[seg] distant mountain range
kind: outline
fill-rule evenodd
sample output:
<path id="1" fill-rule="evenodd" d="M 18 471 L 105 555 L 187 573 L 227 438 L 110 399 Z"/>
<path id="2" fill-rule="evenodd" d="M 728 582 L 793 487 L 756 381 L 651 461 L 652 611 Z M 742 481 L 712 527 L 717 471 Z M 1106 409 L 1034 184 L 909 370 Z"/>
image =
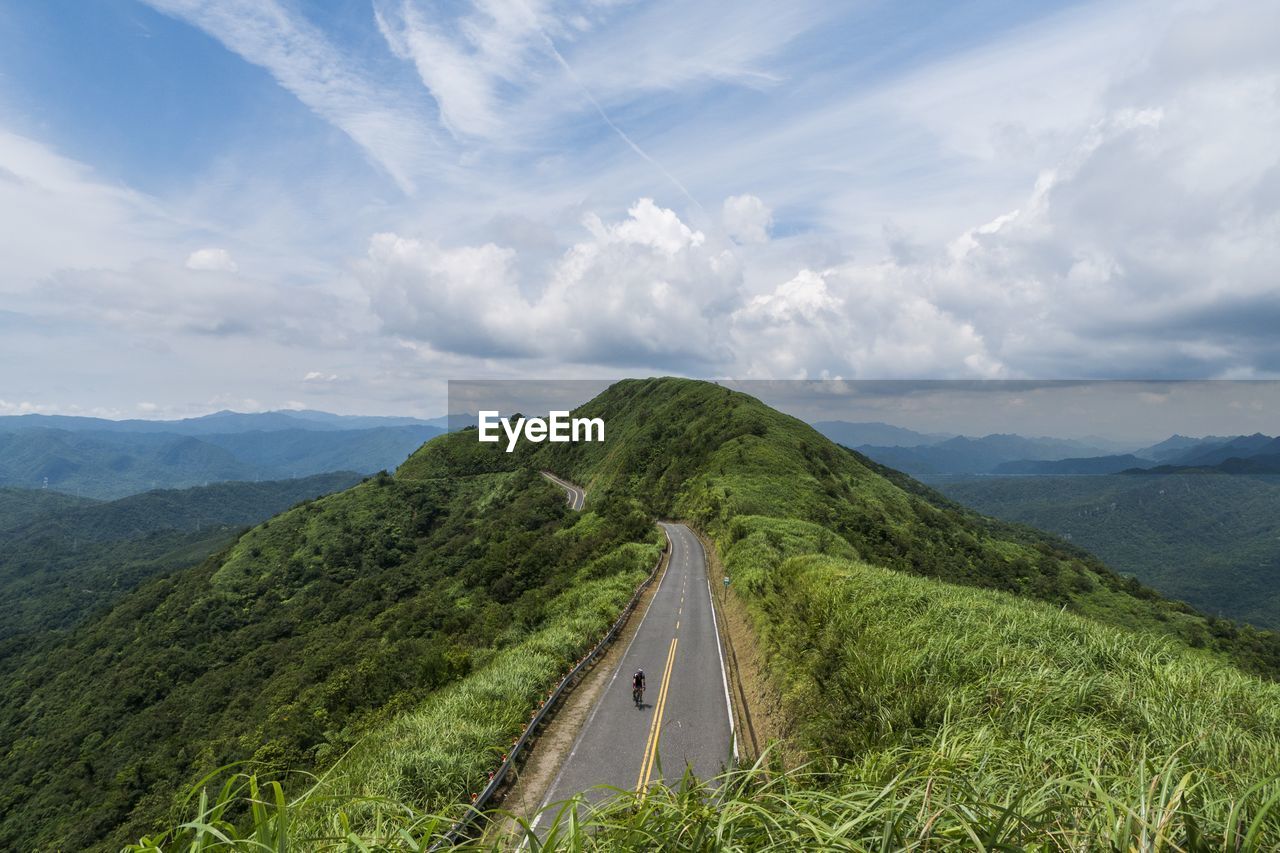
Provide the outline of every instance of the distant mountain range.
<path id="1" fill-rule="evenodd" d="M 224 410 L 203 416 L 174 420 L 110 419 L 90 417 L 34 414 L 0 416 L 0 432 L 13 432 L 34 429 L 55 429 L 78 432 L 163 433 L 192 436 L 259 431 L 305 430 L 332 431 L 360 430 L 381 427 L 422 426 L 444 427 L 446 418 L 426 420 L 404 417 L 339 415 L 313 410 L 282 410 L 257 413 L 242 413 Z"/>
<path id="2" fill-rule="evenodd" d="M 32 631 L 63 629 L 102 609 L 152 577 L 193 565 L 233 541 L 239 531 L 299 502 L 350 487 L 361 480 L 360 474 L 339 471 L 303 478 L 257 483 L 224 483 L 182 490 L 158 490 L 107 502 L 78 498 L 49 490 L 29 490 L 0 487 L 0 663 L 6 655 L 6 638 Z"/>
<path id="3" fill-rule="evenodd" d="M 811 424 L 816 430 L 832 441 L 845 446 L 853 448 L 865 445 L 878 446 L 915 447 L 935 444 L 954 437 L 954 434 L 935 433 L 927 434 L 881 422 L 820 421 Z"/>
<path id="4" fill-rule="evenodd" d="M 1197 469 L 1161 477 L 984 477 L 950 480 L 938 486 L 951 498 L 986 514 L 1058 534 L 1102 557 L 1111 566 L 1210 613 L 1245 620 L 1261 628 L 1280 631 L 1280 541 L 1274 521 L 1280 513 L 1280 477 L 1232 477 Z"/>
<path id="5" fill-rule="evenodd" d="M 830 439 L 862 453 L 875 461 L 927 481 L 978 475 L 1005 476 L 1078 476 L 1151 473 L 1163 474 L 1202 469 L 1241 474 L 1280 474 L 1280 439 L 1265 435 L 1188 437 L 1179 434 L 1147 447 L 1118 452 L 1118 444 L 1104 439 L 1075 440 L 999 433 L 978 438 L 931 435 L 888 424 L 823 421 L 812 425 Z"/>
<path id="6" fill-rule="evenodd" d="M 1084 442 L 1045 437 L 1030 438 L 1011 434 L 996 434 L 979 438 L 957 437 L 933 444 L 913 447 L 862 445 L 853 448 L 882 464 L 925 480 L 954 476 L 991 473 L 1003 463 L 1026 461 L 1046 461 L 1102 455 L 1106 452 Z"/>
<path id="7" fill-rule="evenodd" d="M 0 486 L 53 489 L 89 497 L 111 499 L 157 488 L 183 488 L 212 482 L 278 480 L 341 470 L 370 473 L 395 467 L 425 442 L 445 431 L 439 424 L 412 418 L 343 416 L 308 410 L 256 413 L 220 412 L 202 417 L 171 421 L 126 420 L 38 415 L 0 417 Z"/>

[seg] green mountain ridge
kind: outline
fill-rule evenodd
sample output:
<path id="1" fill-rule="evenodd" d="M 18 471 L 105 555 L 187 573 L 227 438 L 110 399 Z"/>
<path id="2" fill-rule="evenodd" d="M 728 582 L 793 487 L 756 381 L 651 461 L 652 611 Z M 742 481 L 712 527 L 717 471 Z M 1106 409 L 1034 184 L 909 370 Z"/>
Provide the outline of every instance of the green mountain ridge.
<path id="1" fill-rule="evenodd" d="M 159 488 L 182 488 L 215 482 L 276 480 L 341 470 L 371 473 L 396 466 L 423 442 L 443 431 L 437 427 L 419 424 L 371 427 L 358 429 L 302 428 L 277 423 L 273 429 L 188 435 L 151 430 L 131 431 L 124 429 L 71 430 L 44 427 L 0 432 L 0 486 L 53 489 L 93 498 L 111 499 Z M 289 423 L 307 423 L 294 417 Z"/>
<path id="2" fill-rule="evenodd" d="M 169 819 L 189 785 L 226 764 L 251 760 L 265 774 L 324 769 L 377 727 L 429 702 L 468 675 L 479 681 L 515 667 L 524 676 L 494 692 L 476 723 L 495 747 L 526 717 L 528 704 L 618 611 L 656 555 L 655 534 L 645 518 L 617 502 L 607 516 L 569 513 L 560 490 L 528 470 L 482 476 L 421 480 L 380 475 L 342 492 L 306 502 L 251 529 L 219 554 L 136 587 L 108 609 L 49 642 L 15 649 L 0 662 L 0 740 L 8 744 L 0 768 L 0 848 L 110 850 Z M 469 754 L 470 773 L 437 776 L 415 765 L 402 768 L 404 778 L 418 780 L 424 803 L 453 803 L 491 763 L 491 752 L 468 740 L 447 751 L 453 762 Z"/>
<path id="3" fill-rule="evenodd" d="M 0 690 L 0 731 L 14 743 L 0 779 L 0 842 L 37 849 L 120 838 L 179 820 L 172 806 L 198 774 L 236 757 L 258 757 L 264 779 L 288 769 L 329 769 L 320 794 L 251 821 L 263 833 L 279 832 L 285 815 L 301 835 L 288 849 L 312 849 L 338 825 L 374 849 L 410 849 L 448 822 L 412 817 L 466 800 L 557 674 L 599 635 L 656 556 L 652 515 L 685 519 L 709 536 L 758 641 L 790 750 L 819 762 L 819 775 L 781 766 L 782 793 L 750 771 L 710 808 L 707 790 L 622 801 L 610 821 L 586 819 L 558 843 L 595 849 L 650 849 L 666 827 L 686 838 L 727 826 L 740 849 L 851 848 L 960 845 L 1130 848 L 1157 831 L 1193 849 L 1234 846 L 1248 832 L 1275 834 L 1280 817 L 1264 806 L 1280 793 L 1280 645 L 1274 635 L 1205 616 L 1115 573 L 1089 554 L 1045 533 L 983 517 L 742 394 L 692 379 L 620 381 L 575 413 L 607 420 L 606 443 L 524 445 L 509 455 L 466 430 L 430 441 L 395 473 L 287 512 L 245 534 L 226 554 L 128 595 L 111 612 L 67 636 L 58 664 L 31 660 Z M 587 508 L 576 516 L 535 470 L 549 469 L 588 488 Z M 192 835 L 176 828 L 163 849 L 175 849 Z"/>
<path id="4" fill-rule="evenodd" d="M 1243 476 L 1207 471 L 1194 471 L 1166 475 L 1051 478 L 985 478 L 947 482 L 939 487 L 952 498 L 984 513 L 1059 534 L 1101 556 L 1109 565 L 1209 613 L 1245 621 L 1265 629 L 1280 630 L 1280 535 L 1274 521 L 1280 513 L 1280 476 Z"/>
<path id="5" fill-rule="evenodd" d="M 238 532 L 301 501 L 350 487 L 362 478 L 353 472 L 338 472 L 291 480 L 256 483 L 223 483 L 181 490 L 158 490 L 107 502 L 78 499 L 45 490 L 0 489 L 0 660 L 12 651 L 8 640 L 26 632 L 65 629 L 91 613 L 101 611 L 149 578 L 196 563 L 229 544 Z"/>

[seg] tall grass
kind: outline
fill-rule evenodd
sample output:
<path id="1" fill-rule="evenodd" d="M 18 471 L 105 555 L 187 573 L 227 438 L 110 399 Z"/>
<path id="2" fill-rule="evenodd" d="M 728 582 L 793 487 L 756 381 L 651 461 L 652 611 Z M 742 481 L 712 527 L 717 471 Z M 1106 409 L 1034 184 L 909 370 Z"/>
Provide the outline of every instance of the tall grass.
<path id="1" fill-rule="evenodd" d="M 768 774 L 762 763 L 703 782 L 687 776 L 674 788 L 655 787 L 643 799 L 623 790 L 592 806 L 582 796 L 550 806 L 536 833 L 523 818 L 512 819 L 513 834 L 462 840 L 447 847 L 452 850 L 609 851 L 777 851 L 822 850 L 877 851 L 903 850 L 1186 851 L 1261 851 L 1275 849 L 1273 813 L 1277 797 L 1258 790 L 1247 792 L 1224 833 L 1205 832 L 1206 817 L 1196 804 L 1202 780 L 1169 766 L 1135 765 L 1121 777 L 1104 778 L 1085 770 L 1045 785 L 1032 784 L 990 800 L 972 792 L 963 800 L 945 796 L 961 791 L 945 771 L 923 772 L 909 769 L 910 755 L 901 755 L 907 764 L 882 784 L 868 784 L 864 767 L 809 766 Z M 253 775 L 232 778 L 213 799 L 204 794 L 193 804 L 190 820 L 163 835 L 146 838 L 128 848 L 129 853 L 168 853 L 234 850 L 309 851 L 425 851 L 440 843 L 450 824 L 449 815 L 424 812 L 391 801 L 334 803 L 321 798 L 317 785 L 291 800 L 277 783 L 260 787 Z M 319 834 L 300 831 L 300 814 L 323 805 L 331 809 L 330 830 Z M 378 810 L 379 822 L 361 825 L 351 809 Z M 252 820 L 239 826 L 223 817 L 229 810 L 249 811 Z M 1141 794 L 1134 800 L 1115 795 L 1113 785 L 1133 786 Z M 1073 803 L 1062 800 L 1060 786 L 1065 780 L 1076 791 Z M 494 811 L 495 819 L 511 817 Z"/>
<path id="2" fill-rule="evenodd" d="M 610 562 L 609 575 L 593 579 L 598 567 L 593 563 L 583 568 L 576 583 L 557 598 L 547 612 L 556 614 L 548 624 L 523 641 L 497 653 L 483 668 L 373 731 L 340 760 L 317 788 L 323 802 L 341 801 L 358 804 L 345 811 L 343 820 L 362 830 L 385 820 L 385 803 L 410 804 L 416 809 L 431 811 L 466 803 L 485 786 L 490 775 L 556 683 L 603 635 L 656 560 L 660 546 L 631 543 L 599 559 Z M 325 824 L 333 829 L 334 816 L 321 809 L 304 809 L 302 821 L 311 831 Z"/>
<path id="3" fill-rule="evenodd" d="M 536 835 L 518 818 L 516 837 L 462 842 L 458 849 L 509 849 L 524 841 L 530 850 L 990 850 L 1259 851 L 1280 849 L 1280 690 L 1166 639 L 1115 629 L 1007 594 L 956 587 L 833 557 L 791 558 L 752 584 L 776 670 L 785 673 L 786 703 L 797 713 L 797 739 L 819 757 L 798 768 L 767 771 L 766 760 L 714 780 L 685 779 L 672 789 L 654 789 L 643 801 L 624 791 L 594 807 L 581 798 L 553 806 Z M 486 706 L 465 706 L 487 680 L 426 705 L 401 740 L 391 736 L 335 768 L 336 779 L 313 785 L 291 801 L 276 787 L 256 792 L 251 776 L 192 806 L 192 818 L 163 837 L 147 839 L 136 850 L 424 850 L 439 840 L 459 813 L 421 796 L 422 777 L 406 785 L 391 767 L 416 767 L 415 761 L 466 762 L 471 753 L 450 751 Z M 251 821 L 234 827 L 222 799 L 251 805 Z M 450 714 L 463 725 L 451 736 Z M 441 780 L 457 779 L 441 764 Z"/>

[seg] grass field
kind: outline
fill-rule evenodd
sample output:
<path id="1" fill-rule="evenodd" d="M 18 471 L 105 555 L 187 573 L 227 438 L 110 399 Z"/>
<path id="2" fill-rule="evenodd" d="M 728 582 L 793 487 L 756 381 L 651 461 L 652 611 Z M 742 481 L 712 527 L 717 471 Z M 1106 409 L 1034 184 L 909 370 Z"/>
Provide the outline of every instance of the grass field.
<path id="1" fill-rule="evenodd" d="M 582 411 L 606 416 L 611 438 L 607 445 L 545 446 L 520 462 L 556 470 L 591 487 L 588 506 L 607 527 L 618 506 L 637 500 L 655 514 L 689 519 L 709 534 L 755 629 L 768 677 L 781 694 L 788 767 L 769 752 L 761 766 L 659 793 L 639 802 L 625 792 L 598 812 L 567 805 L 533 849 L 582 850 L 1004 849 L 1057 850 L 1272 850 L 1280 848 L 1280 701 L 1274 636 L 1209 618 L 1114 574 L 1087 554 L 1030 530 L 981 518 L 902 476 L 831 444 L 802 423 L 706 382 L 652 380 L 619 384 Z M 317 807 L 328 813 L 324 833 L 288 840 L 274 849 L 425 849 L 453 813 L 420 796 L 429 780 L 401 786 L 377 765 L 415 766 L 395 753 L 397 739 L 384 736 L 385 757 L 345 765 L 353 780 L 337 801 L 294 787 L 297 802 L 265 807 L 253 825 L 278 844 L 282 828 L 319 829 L 303 817 Z M 427 716 L 402 728 L 408 756 L 418 732 L 444 734 Z M 166 850 L 193 841 L 206 820 L 177 833 Z M 459 455 L 457 465 L 485 467 L 489 462 L 473 453 Z"/>

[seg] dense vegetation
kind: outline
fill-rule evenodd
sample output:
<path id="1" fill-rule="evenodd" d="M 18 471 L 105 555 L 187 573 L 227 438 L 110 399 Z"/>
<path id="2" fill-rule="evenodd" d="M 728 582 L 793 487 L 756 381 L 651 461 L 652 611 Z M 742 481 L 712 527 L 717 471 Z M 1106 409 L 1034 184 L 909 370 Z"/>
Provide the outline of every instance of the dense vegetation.
<path id="1" fill-rule="evenodd" d="M 1204 611 L 1273 630 L 1280 629 L 1280 535 L 1275 524 L 1280 515 L 1280 477 L 1237 476 L 1203 471 L 1168 475 L 1050 478 L 984 478 L 952 482 L 939 486 L 951 497 L 983 513 L 1056 533 L 1102 557 L 1109 565 L 1173 597 L 1184 600 Z"/>
<path id="2" fill-rule="evenodd" d="M 543 840 L 547 849 L 650 850 L 662 843 L 680 849 L 717 850 L 885 849 L 1274 850 L 1280 817 L 1270 811 L 1280 798 L 1280 686 L 1266 685 L 1164 638 L 1111 628 L 1057 609 L 992 591 L 964 589 L 839 558 L 811 556 L 758 561 L 747 538 L 729 551 L 762 614 L 788 705 L 796 715 L 793 738 L 819 760 L 781 773 L 752 769 L 722 779 L 723 792 L 698 784 L 673 793 L 658 789 L 641 802 L 623 795 L 598 813 L 562 811 Z M 448 822 L 419 810 L 384 806 L 382 832 L 365 834 L 389 850 L 421 849 Z M 288 849 L 313 849 L 321 836 L 338 849 L 341 835 L 331 830 Z M 350 818 L 374 806 L 345 800 L 334 811 Z M 790 536 L 788 549 L 807 550 L 818 543 Z M 265 809 L 260 826 L 273 833 L 275 812 Z M 294 820 L 320 804 L 293 804 Z"/>
<path id="3" fill-rule="evenodd" d="M 494 760 L 514 724 L 617 610 L 658 553 L 650 520 L 624 501 L 604 501 L 595 513 L 570 513 L 559 490 L 530 470 L 521 469 L 485 475 L 426 479 L 380 475 L 347 491 L 303 504 L 249 531 L 224 552 L 195 567 L 146 583 L 48 648 L 10 657 L 0 682 L 0 731 L 7 746 L 0 770 L 0 847 L 28 849 L 108 849 L 166 819 L 178 791 L 225 764 L 250 759 L 267 775 L 325 768 L 342 757 L 375 760 L 399 794 L 407 784 L 423 804 L 464 797 Z M 428 750 L 403 750 L 405 725 L 424 733 L 444 731 L 462 706 L 477 710 L 476 725 L 444 741 L 452 776 L 434 775 L 442 760 Z M 388 764 L 389 749 L 403 764 Z"/>
<path id="4" fill-rule="evenodd" d="M 608 442 L 541 446 L 536 459 L 599 494 L 616 492 L 637 497 L 659 514 L 690 519 L 727 548 L 726 536 L 751 519 L 784 519 L 819 526 L 827 543 L 843 543 L 868 563 L 960 584 L 996 589 L 1045 601 L 1111 624 L 1172 635 L 1191 646 L 1215 648 L 1245 669 L 1272 677 L 1280 676 L 1280 637 L 1199 614 L 1186 605 L 1165 599 L 1131 578 L 1122 578 L 1088 553 L 1036 530 L 982 517 L 909 478 L 828 441 L 805 424 L 745 396 L 708 383 L 680 380 L 622 381 L 580 409 L 580 413 L 607 418 Z"/>
<path id="5" fill-rule="evenodd" d="M 1257 823 L 1278 838 L 1280 817 L 1263 806 L 1280 795 L 1276 737 L 1280 690 L 1239 670 L 1274 678 L 1280 675 L 1280 645 L 1274 635 L 1204 616 L 1115 574 L 1087 554 L 1033 530 L 981 518 L 915 482 L 825 441 L 805 425 L 744 397 L 704 383 L 662 381 L 619 383 L 583 409 L 607 417 L 611 441 L 605 445 L 549 446 L 539 455 L 598 491 L 617 489 L 639 495 L 660 512 L 692 519 L 711 535 L 768 656 L 768 672 L 783 697 L 793 745 L 819 760 L 839 759 L 832 784 L 861 803 L 900 773 L 925 783 L 925 787 L 894 786 L 894 810 L 921 815 L 913 831 L 926 833 L 944 825 L 922 802 L 942 812 L 1000 815 L 1030 827 L 1029 836 L 1069 847 L 1108 829 L 1120 815 L 1151 832 L 1153 790 L 1183 788 L 1158 819 L 1184 842 L 1197 833 L 1215 845 L 1237 830 L 1233 822 Z"/>
<path id="6" fill-rule="evenodd" d="M 143 667 L 99 693 L 58 696 L 56 675 L 5 695 L 24 696 L 11 763 L 26 775 L 5 786 L 0 842 L 31 839 L 31 826 L 53 825 L 75 842 L 92 837 L 76 804 L 100 806 L 103 796 L 80 793 L 111 772 L 135 799 L 116 803 L 117 816 L 138 804 L 128 831 L 173 800 L 176 781 L 253 751 L 267 768 L 252 785 L 288 769 L 331 766 L 323 784 L 224 790 L 221 800 L 187 803 L 188 824 L 143 844 L 178 850 L 211 827 L 234 837 L 247 830 L 272 849 L 314 850 L 326 845 L 422 850 L 445 823 L 430 814 L 471 787 L 520 720 L 516 708 L 536 697 L 573 653 L 576 633 L 602 623 L 654 551 L 633 542 L 651 531 L 645 511 L 690 520 L 710 536 L 764 652 L 767 677 L 780 696 L 786 760 L 811 759 L 810 766 L 734 775 L 719 796 L 698 785 L 636 803 L 630 796 L 584 820 L 562 819 L 548 843 L 556 849 L 748 849 L 1038 846 L 1042 849 L 1266 849 L 1280 836 L 1280 646 L 1273 635 L 1204 616 L 1113 572 L 1085 552 L 1030 528 L 989 520 L 746 397 L 704 382 L 648 380 L 620 382 L 579 411 L 608 422 L 605 444 L 528 446 L 510 457 L 483 449 L 467 431 L 431 444 L 397 473 L 272 520 L 192 576 L 188 589 L 152 584 L 67 646 L 82 680 L 114 679 L 126 646 L 144 646 Z M 147 689 L 151 671 L 223 663 L 171 679 L 179 689 L 141 697 L 135 714 L 152 728 L 122 732 L 143 742 L 133 763 L 98 769 L 124 745 L 95 741 L 90 750 L 59 732 L 109 731 L 83 705 Z M 546 467 L 589 487 L 589 512 L 573 523 L 560 495 L 531 472 Z M 34 772 L 37 743 L 82 774 L 54 785 Z M 154 765 L 195 743 L 203 754 L 161 776 Z M 166 628 L 141 642 L 138 625 L 149 619 Z M 245 821 L 246 792 L 257 803 Z M 519 691 L 544 674 L 539 690 Z"/>
<path id="7" fill-rule="evenodd" d="M 257 483 L 234 482 L 181 490 L 154 491 L 109 502 L 80 499 L 45 490 L 0 489 L 0 662 L 33 640 L 15 641 L 16 634 L 69 627 L 92 613 L 102 612 L 144 580 L 192 565 L 229 545 L 244 527 L 260 522 L 303 500 L 347 488 L 362 479 L 356 473 L 339 472 L 298 479 Z"/>

